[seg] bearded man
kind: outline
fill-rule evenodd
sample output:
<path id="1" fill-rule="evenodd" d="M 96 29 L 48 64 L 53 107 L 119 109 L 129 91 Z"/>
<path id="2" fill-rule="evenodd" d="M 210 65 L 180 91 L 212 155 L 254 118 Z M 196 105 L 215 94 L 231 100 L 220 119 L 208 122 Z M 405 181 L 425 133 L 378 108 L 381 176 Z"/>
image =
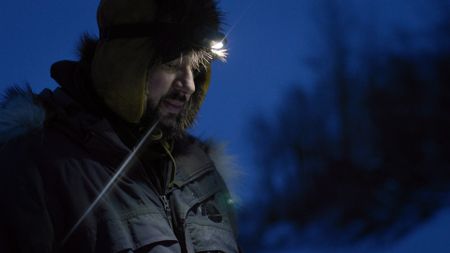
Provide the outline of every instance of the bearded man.
<path id="1" fill-rule="evenodd" d="M 3 196 L 1 239 L 2 252 L 181 252 L 238 252 L 231 200 L 222 175 L 228 168 L 218 168 L 216 149 L 185 132 L 193 123 L 208 88 L 212 61 L 227 56 L 220 44 L 226 40 L 221 32 L 220 14 L 214 0 L 101 0 L 97 14 L 100 35 L 98 39 L 87 36 L 83 36 L 80 61 L 60 61 L 51 66 L 51 74 L 60 87 L 53 91 L 47 89 L 38 94 L 16 88 L 9 90 L 0 110 L 0 136 L 1 192 Z"/>

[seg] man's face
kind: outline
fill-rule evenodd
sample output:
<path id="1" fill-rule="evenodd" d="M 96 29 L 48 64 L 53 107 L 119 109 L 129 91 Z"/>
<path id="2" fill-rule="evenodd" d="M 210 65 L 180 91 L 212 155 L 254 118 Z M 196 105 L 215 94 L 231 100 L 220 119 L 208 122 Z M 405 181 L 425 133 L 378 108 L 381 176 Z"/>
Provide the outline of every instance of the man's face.
<path id="1" fill-rule="evenodd" d="M 160 122 L 166 127 L 170 129 L 174 129 L 178 128 L 179 121 L 184 114 L 189 100 L 191 96 L 195 91 L 194 76 L 194 70 L 192 65 L 191 57 L 185 56 L 164 64 L 157 65 L 150 70 L 147 85 L 148 104 L 147 105 L 148 109 L 153 115 L 151 116 L 160 118 Z"/>

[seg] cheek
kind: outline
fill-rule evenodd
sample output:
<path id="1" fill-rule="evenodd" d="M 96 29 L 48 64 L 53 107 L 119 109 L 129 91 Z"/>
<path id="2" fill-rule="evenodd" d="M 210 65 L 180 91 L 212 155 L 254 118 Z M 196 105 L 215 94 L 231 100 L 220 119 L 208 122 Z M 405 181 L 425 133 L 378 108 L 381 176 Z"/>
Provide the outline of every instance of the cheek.
<path id="1" fill-rule="evenodd" d="M 148 82 L 147 88 L 147 92 L 150 99 L 154 101 L 157 101 L 168 92 L 171 86 L 172 80 L 169 75 L 158 75 L 156 74 L 151 77 Z"/>

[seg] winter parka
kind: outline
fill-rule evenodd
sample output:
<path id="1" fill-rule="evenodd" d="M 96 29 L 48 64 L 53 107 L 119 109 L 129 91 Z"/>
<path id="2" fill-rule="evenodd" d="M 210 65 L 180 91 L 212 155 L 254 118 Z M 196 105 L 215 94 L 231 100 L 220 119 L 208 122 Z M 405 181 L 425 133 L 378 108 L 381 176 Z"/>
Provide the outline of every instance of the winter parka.
<path id="1" fill-rule="evenodd" d="M 153 253 L 198 252 L 238 252 L 231 199 L 223 179 L 210 154 L 215 152 L 211 147 L 191 136 L 184 137 L 178 145 L 182 151 L 174 154 L 176 168 L 175 175 L 170 187 L 161 192 L 156 188 L 150 171 L 162 166 L 175 166 L 166 159 L 162 159 L 166 163 L 151 164 L 144 162 L 144 158 L 135 159 L 133 165 L 106 195 L 73 233 L 68 232 L 105 186 L 131 149 L 122 141 L 108 119 L 87 109 L 85 104 L 74 98 L 76 91 L 66 84 L 54 91 L 45 90 L 38 95 L 22 90 L 11 90 L 0 108 L 0 172 L 2 204 L 1 211 L 2 216 L 0 252 L 84 252 L 149 252 Z M 76 63 L 66 63 L 72 69 L 62 77 L 68 82 L 79 77 Z M 67 241 L 63 242 L 69 234 Z"/>

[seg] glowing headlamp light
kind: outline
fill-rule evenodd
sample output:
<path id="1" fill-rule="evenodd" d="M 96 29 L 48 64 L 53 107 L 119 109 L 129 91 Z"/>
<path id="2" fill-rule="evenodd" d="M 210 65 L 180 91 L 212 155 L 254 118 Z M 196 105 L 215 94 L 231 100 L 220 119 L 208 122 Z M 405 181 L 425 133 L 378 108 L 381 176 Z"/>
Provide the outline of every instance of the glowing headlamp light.
<path id="1" fill-rule="evenodd" d="M 210 49 L 213 54 L 220 59 L 224 60 L 227 56 L 228 54 L 227 49 L 226 49 L 224 44 L 224 40 L 212 40 L 210 43 Z"/>
<path id="2" fill-rule="evenodd" d="M 219 50 L 224 48 L 224 45 L 222 41 L 212 41 L 211 44 L 211 49 L 214 49 Z"/>
<path id="3" fill-rule="evenodd" d="M 208 36 L 205 41 L 207 43 L 203 44 L 208 48 L 209 46 L 209 49 L 213 56 L 214 57 L 222 61 L 225 61 L 227 56 L 228 56 L 228 52 L 226 48 L 227 41 L 226 39 L 226 35 L 220 32 L 214 32 Z"/>

